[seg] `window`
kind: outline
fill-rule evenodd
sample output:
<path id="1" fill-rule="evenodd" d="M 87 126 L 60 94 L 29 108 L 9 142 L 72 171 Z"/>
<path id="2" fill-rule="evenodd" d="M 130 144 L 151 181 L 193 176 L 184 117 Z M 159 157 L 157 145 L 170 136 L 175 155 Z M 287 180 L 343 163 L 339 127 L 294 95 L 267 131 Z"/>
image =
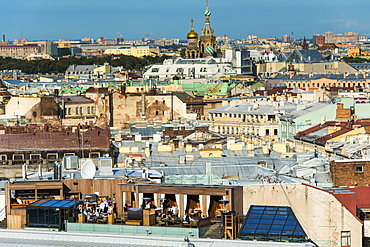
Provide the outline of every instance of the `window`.
<path id="1" fill-rule="evenodd" d="M 269 129 L 265 129 L 265 135 L 268 136 L 270 135 L 270 130 Z"/>
<path id="2" fill-rule="evenodd" d="M 80 107 L 80 112 L 81 116 L 83 113 L 83 109 L 84 108 Z"/>
<path id="3" fill-rule="evenodd" d="M 151 72 L 154 73 L 155 73 L 159 72 L 159 68 L 152 68 Z"/>
<path id="4" fill-rule="evenodd" d="M 159 113 L 160 112 L 156 111 L 156 115 L 159 115 Z"/>
<path id="5" fill-rule="evenodd" d="M 65 153 L 64 156 L 75 156 L 75 153 Z"/>
<path id="6" fill-rule="evenodd" d="M 274 129 L 274 134 L 275 136 L 278 135 L 278 129 Z"/>
<path id="7" fill-rule="evenodd" d="M 341 234 L 341 246 L 344 247 L 350 246 L 350 231 L 342 231 Z"/>
<path id="8" fill-rule="evenodd" d="M 87 110 L 87 114 L 90 114 L 90 107 L 88 105 Z"/>
<path id="9" fill-rule="evenodd" d="M 7 156 L 5 155 L 0 155 L 0 160 L 7 160 Z"/>
<path id="10" fill-rule="evenodd" d="M 41 159 L 41 155 L 39 154 L 30 154 L 30 160 L 40 160 Z"/>
<path id="11" fill-rule="evenodd" d="M 300 224 L 296 218 L 290 207 L 263 206 L 251 205 L 243 224 L 242 228 L 240 232 L 240 238 L 246 240 L 261 240 L 266 241 L 270 240 L 275 241 L 284 241 L 299 242 L 304 241 L 307 237 Z"/>
<path id="12" fill-rule="evenodd" d="M 90 158 L 99 158 L 100 157 L 100 153 L 96 153 L 94 152 L 89 154 Z"/>
<path id="13" fill-rule="evenodd" d="M 76 114 L 77 116 L 79 113 L 79 108 L 77 106 L 75 110 Z"/>
<path id="14" fill-rule="evenodd" d="M 363 165 L 357 165 L 355 168 L 355 172 L 358 173 L 363 173 Z"/>
<path id="15" fill-rule="evenodd" d="M 47 154 L 47 159 L 52 160 L 56 160 L 58 157 L 59 156 L 55 153 L 51 153 Z"/>
<path id="16" fill-rule="evenodd" d="M 274 121 L 275 119 L 275 115 L 268 115 L 268 121 Z"/>
<path id="17" fill-rule="evenodd" d="M 184 69 L 182 68 L 177 68 L 176 71 L 176 73 L 181 74 L 183 73 Z"/>
<path id="18" fill-rule="evenodd" d="M 24 155 L 22 154 L 14 154 L 13 156 L 13 160 L 23 160 L 24 159 Z"/>

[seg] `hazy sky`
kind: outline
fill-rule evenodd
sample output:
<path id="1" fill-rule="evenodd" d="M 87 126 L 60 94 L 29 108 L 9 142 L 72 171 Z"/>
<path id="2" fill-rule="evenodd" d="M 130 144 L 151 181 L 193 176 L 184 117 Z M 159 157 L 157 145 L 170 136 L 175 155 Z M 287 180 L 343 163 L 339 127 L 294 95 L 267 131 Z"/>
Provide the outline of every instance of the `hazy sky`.
<path id="1" fill-rule="evenodd" d="M 102 36 L 108 39 L 117 38 L 117 31 L 127 40 L 149 37 L 156 39 L 160 37 L 185 39 L 190 27 L 190 19 L 193 18 L 196 32 L 200 33 L 204 23 L 205 0 L 98 0 L 0 0 L 1 15 L 0 28 L 0 34 L 6 34 L 6 40 L 13 40 L 21 37 L 32 40 L 80 39 L 86 37 L 98 38 Z M 280 37 L 286 34 L 298 38 L 311 38 L 313 33 L 323 33 L 327 31 L 338 33 L 353 31 L 368 36 L 370 35 L 370 21 L 368 12 L 370 8 L 370 0 L 305 0 L 210 0 L 209 8 L 212 13 L 211 20 L 211 25 L 215 30 L 215 36 L 221 36 L 226 35 L 232 38 L 245 38 L 251 34 L 261 37 Z"/>

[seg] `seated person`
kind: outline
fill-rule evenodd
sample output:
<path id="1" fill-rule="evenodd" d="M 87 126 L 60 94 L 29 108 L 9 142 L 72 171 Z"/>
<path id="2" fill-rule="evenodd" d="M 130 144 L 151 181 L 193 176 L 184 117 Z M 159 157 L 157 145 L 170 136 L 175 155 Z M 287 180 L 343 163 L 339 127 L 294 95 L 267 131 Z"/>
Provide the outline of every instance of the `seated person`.
<path id="1" fill-rule="evenodd" d="M 176 205 L 174 205 L 170 208 L 172 209 L 170 210 L 172 214 L 173 215 L 177 216 L 178 211 L 178 207 L 177 209 Z"/>
<path id="2" fill-rule="evenodd" d="M 187 224 L 185 223 L 191 223 L 189 222 L 194 220 L 193 219 L 187 212 L 184 216 L 183 221 L 183 223 Z"/>
<path id="3" fill-rule="evenodd" d="M 196 215 L 197 213 L 193 210 L 195 209 L 190 208 L 189 211 L 189 215 L 192 216 Z"/>

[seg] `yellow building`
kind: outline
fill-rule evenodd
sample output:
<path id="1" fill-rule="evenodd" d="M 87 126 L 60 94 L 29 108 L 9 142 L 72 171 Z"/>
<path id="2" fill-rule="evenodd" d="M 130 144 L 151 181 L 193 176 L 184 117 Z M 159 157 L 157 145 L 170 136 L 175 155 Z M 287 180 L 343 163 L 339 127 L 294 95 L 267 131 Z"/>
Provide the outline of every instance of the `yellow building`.
<path id="1" fill-rule="evenodd" d="M 159 53 L 160 52 L 159 47 L 155 46 L 143 45 L 145 46 L 140 46 L 126 45 L 128 46 L 123 46 L 119 48 L 115 49 L 109 49 L 105 50 L 104 54 L 119 55 L 124 55 L 137 57 L 152 56 L 157 56 Z"/>
<path id="2" fill-rule="evenodd" d="M 94 69 L 93 72 L 94 75 L 110 74 L 112 71 L 112 66 L 108 64 L 110 63 L 105 63 L 104 65 Z"/>

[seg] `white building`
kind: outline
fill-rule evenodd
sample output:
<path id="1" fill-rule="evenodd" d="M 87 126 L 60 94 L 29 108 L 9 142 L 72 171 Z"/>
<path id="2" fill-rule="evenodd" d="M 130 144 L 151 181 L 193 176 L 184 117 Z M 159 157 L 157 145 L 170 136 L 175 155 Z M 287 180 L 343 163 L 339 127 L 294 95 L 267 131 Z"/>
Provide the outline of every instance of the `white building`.
<path id="1" fill-rule="evenodd" d="M 170 79 L 177 75 L 181 79 L 200 79 L 217 80 L 221 77 L 228 75 L 236 75 L 236 72 L 232 68 L 231 64 L 227 63 L 223 63 L 218 61 L 214 58 L 203 58 L 189 59 L 177 58 L 175 59 L 168 59 L 164 61 L 162 65 L 152 65 L 144 74 L 144 78 L 151 79 Z"/>

